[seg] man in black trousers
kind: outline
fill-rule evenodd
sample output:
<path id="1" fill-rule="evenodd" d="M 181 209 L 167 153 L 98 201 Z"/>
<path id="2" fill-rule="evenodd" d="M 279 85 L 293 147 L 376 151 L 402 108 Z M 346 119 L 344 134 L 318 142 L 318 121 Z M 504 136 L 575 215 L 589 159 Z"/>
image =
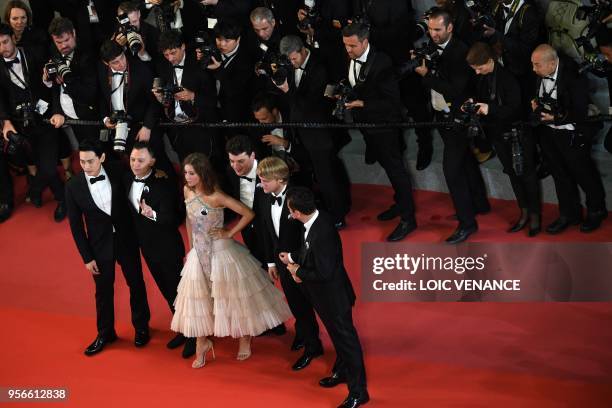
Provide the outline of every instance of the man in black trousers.
<path id="1" fill-rule="evenodd" d="M 336 351 L 337 356 L 331 376 L 322 379 L 319 383 L 324 388 L 333 387 L 341 383 L 348 383 L 349 395 L 338 408 L 355 408 L 369 402 L 369 396 L 367 390 L 365 368 L 362 349 L 352 318 L 352 308 L 356 297 L 348 275 L 344 267 L 342 245 L 339 234 L 334 227 L 333 222 L 326 213 L 317 210 L 312 192 L 305 188 L 297 187 L 288 192 L 286 198 L 291 217 L 304 224 L 303 243 L 298 251 L 280 253 L 279 257 L 287 266 L 292 278 L 306 293 L 326 328 Z"/>
<path id="2" fill-rule="evenodd" d="M 135 142 L 130 154 L 130 163 L 131 173 L 126 173 L 124 186 L 126 191 L 138 238 L 138 242 L 143 256 L 158 287 L 173 313 L 176 295 L 185 254 L 184 244 L 179 229 L 180 222 L 179 197 L 175 181 L 164 172 L 155 168 L 156 159 L 153 149 L 145 142 Z M 195 354 L 195 338 L 187 339 L 179 334 L 167 344 L 168 348 L 175 348 L 184 343 L 183 357 L 187 358 Z"/>
<path id="3" fill-rule="evenodd" d="M 285 83 L 275 85 L 282 91 L 281 98 L 289 108 L 289 120 L 293 122 L 318 122 L 323 123 L 332 121 L 331 113 L 332 109 L 329 99 L 324 97 L 325 89 L 328 83 L 327 70 L 316 54 L 307 49 L 300 38 L 296 36 L 285 36 L 280 43 L 280 52 L 290 60 L 293 68 L 289 71 Z M 343 163 L 338 158 L 334 144 L 334 133 L 329 129 L 296 129 L 295 131 L 308 154 L 326 209 L 334 218 L 337 229 L 346 227 L 345 217 L 349 210 L 350 194 L 349 185 L 345 181 L 347 177 L 341 177 L 345 171 Z"/>
<path id="4" fill-rule="evenodd" d="M 93 343 L 86 348 L 85 354 L 89 356 L 99 353 L 108 344 L 114 342 L 117 338 L 114 326 L 114 296 L 115 262 L 119 263 L 130 290 L 130 302 L 133 326 L 136 330 L 134 344 L 138 347 L 142 347 L 150 340 L 148 335 L 150 314 L 142 271 L 137 238 L 129 211 L 128 203 L 122 185 L 122 171 L 118 163 L 104 164 L 105 159 L 102 144 L 95 140 L 83 140 L 79 148 L 79 158 L 83 172 L 73 177 L 66 185 L 66 201 L 70 226 L 73 238 L 87 270 L 92 274 L 96 288 L 96 303 L 98 335 Z"/>
<path id="5" fill-rule="evenodd" d="M 559 204 L 560 216 L 545 229 L 548 234 L 559 234 L 570 226 L 579 224 L 583 219 L 580 195 L 578 185 L 584 191 L 586 198 L 587 215 L 579 230 L 583 232 L 591 232 L 598 229 L 608 214 L 605 201 L 605 192 L 599 172 L 591 156 L 591 135 L 585 121 L 587 117 L 588 89 L 586 78 L 578 73 L 578 68 L 574 61 L 566 57 L 560 58 L 550 45 L 542 44 L 535 49 L 531 58 L 533 69 L 538 77 L 535 97 L 532 103 L 532 108 L 543 124 L 537 128 L 541 135 L 542 151 L 548 160 Z"/>
<path id="6" fill-rule="evenodd" d="M 472 71 L 466 61 L 467 46 L 453 37 L 453 26 L 449 12 L 437 8 L 428 18 L 428 27 L 431 40 L 438 48 L 439 58 L 434 70 L 430 68 L 424 62 L 414 70 L 423 77 L 423 84 L 430 90 L 432 107 L 435 112 L 436 121 L 452 121 L 455 114 L 459 113 L 463 102 L 468 99 L 468 85 Z M 450 244 L 456 244 L 464 241 L 479 229 L 475 218 L 476 214 L 490 212 L 490 207 L 487 197 L 484 182 L 477 163 L 471 151 L 466 129 L 462 127 L 453 127 L 447 128 L 439 127 L 438 130 L 444 142 L 443 170 L 446 181 L 456 212 L 459 223 L 458 227 L 445 241 Z"/>
<path id="7" fill-rule="evenodd" d="M 354 99 L 346 104 L 354 122 L 376 123 L 401 122 L 399 89 L 394 73 L 391 60 L 387 55 L 374 49 L 369 43 L 369 29 L 364 23 L 356 22 L 343 28 L 343 40 L 347 54 L 351 58 L 348 69 L 348 80 L 354 93 Z M 387 174 L 394 191 L 394 204 L 378 216 L 378 220 L 390 220 L 400 215 L 400 222 L 391 234 L 387 237 L 387 241 L 400 241 L 416 228 L 415 211 L 410 176 L 403 163 L 401 135 L 398 129 L 388 128 L 362 130 L 366 144 L 366 164 L 378 161 Z"/>
<path id="8" fill-rule="evenodd" d="M 292 366 L 293 370 L 298 371 L 308 366 L 313 359 L 323 354 L 323 349 L 319 336 L 319 329 L 313 306 L 304 292 L 291 277 L 285 265 L 279 257 L 279 253 L 299 250 L 303 230 L 301 225 L 290 217 L 287 205 L 286 194 L 288 188 L 289 168 L 283 160 L 277 157 L 267 157 L 259 163 L 257 171 L 263 190 L 266 194 L 261 203 L 260 213 L 261 218 L 260 222 L 264 229 L 263 239 L 269 275 L 271 279 L 280 281 L 289 306 L 296 319 L 295 326 L 296 334 L 291 349 L 296 351 L 304 347 L 304 353 Z"/>

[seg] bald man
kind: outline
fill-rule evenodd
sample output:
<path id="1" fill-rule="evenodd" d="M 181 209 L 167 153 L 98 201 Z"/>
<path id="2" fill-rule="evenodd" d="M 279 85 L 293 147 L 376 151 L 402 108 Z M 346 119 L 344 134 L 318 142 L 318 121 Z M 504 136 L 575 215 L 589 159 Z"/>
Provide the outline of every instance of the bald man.
<path id="1" fill-rule="evenodd" d="M 554 182 L 559 205 L 560 216 L 545 229 L 550 234 L 559 234 L 570 226 L 580 224 L 583 218 L 581 202 L 578 186 L 583 190 L 586 196 L 587 215 L 579 229 L 584 233 L 596 230 L 607 216 L 605 201 L 605 194 L 600 175 L 591 157 L 591 135 L 585 122 L 589 100 L 587 80 L 583 75 L 579 75 L 576 63 L 572 60 L 563 56 L 559 57 L 551 45 L 543 44 L 537 47 L 532 54 L 531 59 L 533 70 L 538 77 L 535 97 L 530 104 L 535 115 L 540 121 L 540 125 L 537 129 L 541 137 L 541 147 L 549 163 Z"/>

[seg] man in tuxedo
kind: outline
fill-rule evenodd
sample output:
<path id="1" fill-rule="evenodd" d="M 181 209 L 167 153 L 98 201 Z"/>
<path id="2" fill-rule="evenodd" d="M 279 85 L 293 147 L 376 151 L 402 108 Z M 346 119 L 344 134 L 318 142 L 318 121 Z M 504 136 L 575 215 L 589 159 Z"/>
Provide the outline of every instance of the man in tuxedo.
<path id="1" fill-rule="evenodd" d="M 302 237 L 302 244 L 299 250 L 290 252 L 280 252 L 279 257 L 287 266 L 293 280 L 307 295 L 328 332 L 336 351 L 337 356 L 331 376 L 321 379 L 319 385 L 328 389 L 342 383 L 348 383 L 349 394 L 339 407 L 355 408 L 369 402 L 369 396 L 367 390 L 365 368 L 362 349 L 352 318 L 352 307 L 355 302 L 355 293 L 343 264 L 343 255 L 341 239 L 331 220 L 327 214 L 316 209 L 312 192 L 304 188 L 297 187 L 287 192 L 288 209 L 292 218 L 304 224 L 305 230 Z"/>
<path id="2" fill-rule="evenodd" d="M 101 141 L 86 139 L 79 144 L 79 156 L 82 172 L 72 178 L 66 185 L 66 199 L 70 226 L 73 238 L 87 270 L 92 274 L 96 288 L 96 305 L 98 334 L 94 342 L 86 348 L 85 354 L 89 356 L 99 353 L 107 345 L 115 341 L 117 337 L 114 326 L 114 297 L 115 263 L 119 263 L 129 288 L 132 323 L 136 332 L 134 340 L 135 347 L 143 347 L 148 343 L 150 314 L 136 236 L 122 182 L 122 170 L 119 163 L 106 164 Z"/>
<path id="3" fill-rule="evenodd" d="M 271 82 L 268 77 L 269 71 L 264 70 L 264 66 L 269 66 L 272 62 L 273 57 L 278 55 L 281 36 L 277 23 L 271 10 L 265 7 L 257 7 L 250 13 L 250 19 L 252 30 L 247 36 L 247 47 L 252 58 L 255 62 L 255 71 L 256 75 L 255 90 L 257 92 L 266 90 L 273 93 L 276 92 L 276 88 Z"/>
<path id="4" fill-rule="evenodd" d="M 289 117 L 292 122 L 330 122 L 332 109 L 329 99 L 324 97 L 325 89 L 328 83 L 327 71 L 316 55 L 305 47 L 301 39 L 296 36 L 286 36 L 280 42 L 280 52 L 290 60 L 293 68 L 288 74 L 285 82 L 276 86 L 283 92 L 281 98 L 285 100 L 285 105 L 289 106 Z M 297 136 L 307 152 L 327 210 L 334 217 L 337 228 L 342 228 L 346 227 L 345 217 L 349 210 L 350 192 L 346 177 L 341 177 L 345 169 L 343 164 L 338 157 L 334 144 L 334 132 L 328 129 L 296 129 Z"/>
<path id="5" fill-rule="evenodd" d="M 152 25 L 142 19 L 139 3 L 135 0 L 122 2 L 117 9 L 117 16 L 126 15 L 131 26 L 135 29 L 143 44 L 142 48 L 137 54 L 138 58 L 144 62 L 150 62 L 149 66 L 153 72 L 162 61 L 162 57 L 159 52 L 158 41 L 160 33 L 159 29 Z M 114 34 L 114 40 L 124 48 L 127 44 L 127 37 L 123 34 Z"/>
<path id="6" fill-rule="evenodd" d="M 193 38 L 198 31 L 206 26 L 206 19 L 201 6 L 197 0 L 140 0 L 142 14 L 145 20 L 151 11 L 153 12 L 157 23 L 157 28 L 162 32 L 173 30 L 178 30 L 183 34 L 184 38 Z"/>
<path id="7" fill-rule="evenodd" d="M 155 169 L 156 160 L 154 150 L 145 142 L 139 141 L 134 144 L 130 154 L 130 162 L 131 174 L 126 173 L 124 183 L 138 238 L 139 247 L 159 290 L 170 307 L 171 312 L 174 312 L 174 303 L 176 296 L 185 254 L 184 244 L 179 229 L 180 222 L 179 197 L 175 182 L 163 171 Z M 180 334 L 168 343 L 168 348 L 174 348 L 185 342 L 183 357 L 187 358 L 195 353 L 195 338 L 189 340 L 185 344 L 186 338 Z"/>
<path id="8" fill-rule="evenodd" d="M 97 83 L 96 66 L 94 58 L 89 54 L 89 49 L 77 47 L 77 35 L 72 22 L 66 18 L 56 17 L 49 26 L 49 32 L 55 46 L 55 51 L 51 58 L 55 61 L 61 61 L 62 65 L 69 66 L 70 74 L 64 75 L 55 74 L 55 79 L 49 77 L 49 73 L 46 66 L 43 72 L 43 81 L 47 87 L 52 88 L 53 96 L 60 104 L 63 115 L 68 119 L 93 120 L 98 120 L 97 107 L 99 99 Z M 99 129 L 94 126 L 71 125 L 78 142 L 87 139 L 99 139 Z"/>
<path id="9" fill-rule="evenodd" d="M 375 123 L 380 122 L 401 122 L 399 90 L 390 59 L 387 55 L 374 49 L 369 43 L 369 29 L 364 23 L 356 22 L 343 28 L 343 40 L 350 62 L 348 69 L 348 80 L 352 88 L 354 98 L 345 105 L 355 122 Z M 393 188 L 395 204 L 378 216 L 378 220 L 390 220 L 400 215 L 400 222 L 387 238 L 388 241 L 400 241 L 416 228 L 415 211 L 410 176 L 403 163 L 402 154 L 401 134 L 398 129 L 387 128 L 385 129 L 361 129 L 366 143 L 366 163 L 379 162 L 387 175 Z"/>
<path id="10" fill-rule="evenodd" d="M 431 40 L 438 49 L 440 56 L 434 69 L 428 67 L 424 61 L 414 70 L 422 77 L 425 87 L 430 89 L 430 100 L 437 121 L 452 121 L 455 115 L 459 113 L 463 102 L 468 99 L 468 85 L 472 72 L 466 61 L 467 46 L 453 36 L 453 24 L 447 11 L 438 8 L 428 18 L 428 28 Z M 472 153 L 467 133 L 465 128 L 456 126 L 448 128 L 437 128 L 444 142 L 443 171 L 459 223 L 458 227 L 445 241 L 450 244 L 456 244 L 464 241 L 479 229 L 475 215 L 489 212 L 490 210 L 483 179 L 477 162 Z"/>
<path id="11" fill-rule="evenodd" d="M 264 7 L 270 10 L 277 25 L 277 29 L 279 34 L 279 38 L 288 35 L 294 35 L 298 34 L 297 23 L 298 25 L 297 12 L 302 2 L 301 0 L 255 0 L 255 5 L 257 6 Z"/>
<path id="12" fill-rule="evenodd" d="M 199 65 L 194 55 L 187 54 L 185 42 L 179 31 L 172 30 L 162 33 L 159 41 L 160 47 L 166 61 L 158 69 L 161 79 L 162 85 L 175 91 L 165 95 L 161 88 L 154 88 L 153 92 L 157 100 L 162 106 L 167 119 L 176 123 L 188 124 L 192 123 L 217 122 L 215 82 L 211 75 Z M 213 129 L 205 129 L 193 126 L 169 127 L 167 131 L 171 142 L 181 161 L 189 154 L 195 152 L 205 153 L 214 164 L 219 164 L 217 150 L 223 147 L 218 145 L 217 131 Z"/>
<path id="13" fill-rule="evenodd" d="M 589 102 L 588 87 L 585 77 L 578 73 L 578 68 L 574 61 L 566 57 L 560 58 L 550 45 L 542 44 L 535 49 L 531 57 L 534 72 L 538 77 L 535 97 L 531 107 L 542 122 L 537 131 L 541 132 L 541 143 L 543 152 L 548 161 L 558 200 L 560 216 L 545 229 L 550 234 L 559 234 L 571 225 L 579 224 L 582 220 L 582 208 L 578 185 L 584 192 L 586 197 L 587 215 L 580 228 L 582 232 L 591 232 L 597 229 L 608 215 L 605 200 L 605 192 L 599 172 L 591 156 L 591 135 L 587 125 L 584 121 L 587 117 L 587 107 Z"/>
<path id="14" fill-rule="evenodd" d="M 112 142 L 114 149 L 118 154 L 129 153 L 135 141 L 147 142 L 155 152 L 155 157 L 164 158 L 162 169 L 168 171 L 172 168 L 165 155 L 161 131 L 156 126 L 160 112 L 160 107 L 153 97 L 150 91 L 153 83 L 153 76 L 148 66 L 137 58 L 126 55 L 122 47 L 112 40 L 106 40 L 103 44 L 100 51 L 101 63 L 98 64 L 98 79 L 102 98 L 100 99 L 99 110 L 105 126 L 115 137 Z M 127 116 L 129 130 L 126 141 L 118 137 L 115 132 L 118 122 L 127 120 L 125 118 L 117 120 L 117 116 Z"/>
<path id="15" fill-rule="evenodd" d="M 57 204 L 54 215 L 55 221 L 60 222 L 66 217 L 64 186 L 57 173 L 58 143 L 58 134 L 57 129 L 64 123 L 64 117 L 61 115 L 57 101 L 52 101 L 50 93 L 42 83 L 39 74 L 42 70 L 43 62 L 37 55 L 17 46 L 12 28 L 5 24 L 0 24 L 0 52 L 3 58 L 0 67 L 0 119 L 3 123 L 2 128 L 2 141 L 22 152 L 31 177 L 30 192 L 31 201 L 37 207 L 42 207 L 42 192 L 48 185 L 51 189 Z M 10 214 L 13 204 L 11 181 L 2 187 L 11 189 L 0 203 L 8 206 L 4 211 Z M 8 143 L 18 138 L 23 139 L 22 147 L 18 148 L 19 143 Z M 52 126 L 42 123 L 43 119 L 50 119 Z M 4 177 L 9 180 L 10 176 L 7 170 Z"/>
<path id="16" fill-rule="evenodd" d="M 319 336 L 319 330 L 312 304 L 304 292 L 291 277 L 285 265 L 279 257 L 279 253 L 295 251 L 300 247 L 302 232 L 302 226 L 290 217 L 287 205 L 286 194 L 288 188 L 289 170 L 285 162 L 278 157 L 269 157 L 262 160 L 259 164 L 257 170 L 265 196 L 261 201 L 260 222 L 264 230 L 263 239 L 268 270 L 271 279 L 280 281 L 289 306 L 296 319 L 295 326 L 296 335 L 290 350 L 298 350 L 304 347 L 304 353 L 292 366 L 293 370 L 298 371 L 308 366 L 313 359 L 323 354 L 323 348 Z"/>
<path id="17" fill-rule="evenodd" d="M 203 6 L 205 17 L 209 19 L 209 24 L 211 20 L 220 21 L 231 21 L 237 24 L 241 27 L 246 27 L 249 23 L 249 14 L 254 7 L 254 0 L 199 0 L 199 3 Z"/>

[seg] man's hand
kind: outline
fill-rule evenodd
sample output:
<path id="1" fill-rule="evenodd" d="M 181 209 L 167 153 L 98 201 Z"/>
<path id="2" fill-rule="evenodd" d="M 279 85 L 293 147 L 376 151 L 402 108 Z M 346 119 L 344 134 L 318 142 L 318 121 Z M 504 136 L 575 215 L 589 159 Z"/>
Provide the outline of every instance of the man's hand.
<path id="1" fill-rule="evenodd" d="M 277 266 L 269 266 L 268 269 L 268 274 L 271 279 L 271 280 L 275 281 L 278 280 L 278 271 L 276 267 Z"/>
<path id="2" fill-rule="evenodd" d="M 268 134 L 262 137 L 261 141 L 269 146 L 282 146 L 286 148 L 290 147 L 289 146 L 289 142 L 288 140 L 274 135 Z"/>
<path id="3" fill-rule="evenodd" d="M 99 270 L 97 264 L 95 260 L 93 260 L 90 262 L 85 264 L 86 269 L 94 275 L 100 275 Z"/>
<path id="4" fill-rule="evenodd" d="M 116 35 L 114 39 L 116 43 L 122 47 L 123 47 L 126 45 L 127 41 L 127 36 L 125 35 L 126 34 L 120 33 Z"/>
<path id="5" fill-rule="evenodd" d="M 355 101 L 347 102 L 345 105 L 346 109 L 362 108 L 364 107 L 364 101 L 362 100 L 353 100 Z"/>
<path id="6" fill-rule="evenodd" d="M 217 61 L 213 55 L 211 58 L 211 62 L 207 67 L 207 69 L 214 70 L 218 69 L 221 65 L 221 62 Z"/>
<path id="7" fill-rule="evenodd" d="M 65 119 L 64 115 L 60 114 L 55 114 L 51 116 L 50 120 L 50 124 L 56 128 L 56 129 L 62 127 L 65 121 Z"/>
<path id="8" fill-rule="evenodd" d="M 111 130 L 116 128 L 116 123 L 112 123 L 111 119 L 109 118 L 105 118 L 104 123 L 104 124 L 107 129 L 111 129 Z"/>
<path id="9" fill-rule="evenodd" d="M 199 2 L 203 5 L 216 5 L 218 4 L 218 0 L 202 0 Z"/>
<path id="10" fill-rule="evenodd" d="M 280 252 L 279 254 L 279 258 L 283 264 L 287 265 L 290 261 L 289 260 L 289 254 L 286 252 Z"/>
<path id="11" fill-rule="evenodd" d="M 160 5 L 163 0 L 146 0 L 146 2 L 147 2 L 154 5 Z"/>
<path id="12" fill-rule="evenodd" d="M 154 210 L 148 204 L 147 206 L 146 202 L 144 198 L 140 201 L 140 206 L 141 214 L 146 217 L 149 218 L 153 218 L 154 216 Z"/>
<path id="13" fill-rule="evenodd" d="M 303 9 L 299 9 L 297 15 L 297 17 L 299 21 L 303 21 L 307 16 L 307 12 Z"/>
<path id="14" fill-rule="evenodd" d="M 3 124 L 2 134 L 5 140 L 8 142 L 8 133 L 10 132 L 17 133 L 17 132 L 12 123 L 10 120 L 4 120 L 4 126 Z"/>
<path id="15" fill-rule="evenodd" d="M 162 96 L 163 98 L 162 92 L 158 89 L 154 88 L 153 87 L 152 92 L 154 95 L 154 96 L 159 103 L 162 103 Z"/>
<path id="16" fill-rule="evenodd" d="M 429 71 L 428 66 L 427 68 L 425 60 L 423 60 L 421 65 L 415 68 L 415 72 L 421 76 L 423 77 L 426 76 Z"/>
<path id="17" fill-rule="evenodd" d="M 148 128 L 144 126 L 143 125 L 137 134 L 135 139 L 136 141 L 147 142 L 150 140 L 151 134 L 151 129 Z"/>
<path id="18" fill-rule="evenodd" d="M 300 267 L 300 265 L 295 263 L 289 263 L 287 266 L 287 268 L 291 274 L 293 276 L 292 277 L 296 283 L 302 283 L 302 281 L 296 274 L 298 270 Z"/>
<path id="19" fill-rule="evenodd" d="M 531 105 L 532 111 L 535 111 L 537 109 L 538 105 L 538 104 L 535 99 L 532 99 L 531 101 Z"/>
<path id="20" fill-rule="evenodd" d="M 488 115 L 489 109 L 489 105 L 484 103 L 477 103 L 477 105 L 479 108 L 477 112 L 477 114 L 479 114 L 484 116 Z"/>
<path id="21" fill-rule="evenodd" d="M 277 85 L 275 82 L 275 84 L 277 87 L 278 88 L 285 93 L 287 93 L 289 89 L 288 82 L 288 81 L 286 78 L 284 82 L 282 85 Z"/>
<path id="22" fill-rule="evenodd" d="M 483 25 L 483 35 L 486 37 L 490 37 L 494 35 L 496 31 L 495 28 L 490 27 L 486 25 Z"/>
<path id="23" fill-rule="evenodd" d="M 541 115 L 541 121 L 544 122 L 552 122 L 554 121 L 554 117 L 553 115 L 548 113 L 542 112 Z"/>
<path id="24" fill-rule="evenodd" d="M 174 95 L 175 99 L 175 100 L 182 101 L 188 101 L 193 102 L 195 98 L 195 93 L 185 88 L 182 91 L 178 92 Z"/>

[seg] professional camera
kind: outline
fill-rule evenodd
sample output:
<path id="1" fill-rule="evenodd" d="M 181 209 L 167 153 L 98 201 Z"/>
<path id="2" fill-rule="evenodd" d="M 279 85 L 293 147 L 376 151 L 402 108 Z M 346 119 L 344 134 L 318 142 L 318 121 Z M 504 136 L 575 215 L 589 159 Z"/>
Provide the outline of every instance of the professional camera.
<path id="1" fill-rule="evenodd" d="M 196 49 L 200 51 L 203 55 L 199 62 L 200 66 L 205 70 L 212 62 L 212 58 L 219 62 L 223 61 L 222 60 L 222 56 L 220 50 L 216 46 L 215 40 L 205 31 L 198 31 L 195 37 L 195 43 Z"/>
<path id="2" fill-rule="evenodd" d="M 466 0 L 465 3 L 467 9 L 470 15 L 470 20 L 473 26 L 476 31 L 482 31 L 485 25 L 492 28 L 495 28 L 495 20 L 492 14 L 492 3 L 488 0 Z"/>
<path id="3" fill-rule="evenodd" d="M 65 59 L 62 57 L 57 57 L 52 59 L 44 65 L 47 72 L 48 80 L 55 83 L 56 78 L 59 78 L 62 82 L 67 84 L 71 82 L 73 74 Z"/>
<path id="4" fill-rule="evenodd" d="M 334 108 L 332 114 L 335 118 L 341 121 L 344 121 L 346 113 L 346 103 L 350 102 L 356 99 L 355 93 L 348 80 L 344 79 L 337 84 L 332 85 L 330 91 L 326 91 L 326 95 L 336 98 L 336 103 Z"/>
<path id="5" fill-rule="evenodd" d="M 398 75 L 402 77 L 407 74 L 412 72 L 425 61 L 426 66 L 431 70 L 436 68 L 441 54 L 438 52 L 438 48 L 436 44 L 432 42 L 424 43 L 420 48 L 413 49 L 414 58 L 402 65 L 398 69 Z"/>
<path id="6" fill-rule="evenodd" d="M 522 134 L 522 130 L 518 127 L 513 127 L 511 131 L 503 133 L 502 136 L 505 141 L 511 144 L 512 163 L 512 167 L 514 171 L 517 176 L 522 176 L 524 173 L 524 154 L 523 147 L 521 142 Z"/>
<path id="7" fill-rule="evenodd" d="M 428 23 L 430 15 L 437 9 L 439 9 L 437 7 L 433 7 L 428 10 L 424 12 L 423 16 L 416 22 L 415 33 L 415 39 L 419 39 L 423 37 L 424 35 L 428 33 Z"/>
<path id="8" fill-rule="evenodd" d="M 600 77 L 606 77 L 612 71 L 612 67 L 609 63 L 604 55 L 599 53 L 595 54 L 585 54 L 583 62 L 579 66 L 579 73 L 590 72 Z"/>
<path id="9" fill-rule="evenodd" d="M 154 89 L 162 94 L 162 100 L 161 102 L 164 107 L 169 107 L 173 105 L 175 100 L 174 95 L 179 92 L 183 91 L 183 88 L 173 83 L 163 84 L 161 78 L 154 78 L 153 85 L 153 89 Z"/>
<path id="10" fill-rule="evenodd" d="M 21 116 L 22 123 L 24 128 L 26 128 L 36 120 L 36 116 L 35 115 L 36 111 L 33 105 L 29 102 L 25 102 L 16 106 L 16 110 L 17 114 Z"/>
<path id="11" fill-rule="evenodd" d="M 130 24 L 130 22 L 127 13 L 123 13 L 116 17 L 119 24 L 119 26 L 116 32 L 116 36 L 121 34 L 126 37 L 128 47 L 133 55 L 135 55 L 142 50 L 143 46 L 142 39 L 140 35 L 134 26 Z"/>
<path id="12" fill-rule="evenodd" d="M 481 125 L 479 115 L 478 116 L 479 107 L 477 103 L 469 101 L 466 101 L 461 108 L 461 112 L 456 115 L 455 122 L 462 123 L 467 126 L 467 135 L 470 142 L 470 146 L 475 146 L 475 140 L 480 137 L 484 137 L 484 132 Z"/>
<path id="13" fill-rule="evenodd" d="M 7 134 L 8 141 L 4 143 L 6 143 L 6 154 L 12 157 L 19 157 L 23 156 L 24 152 L 29 148 L 29 144 L 26 137 L 19 133 L 9 131 Z"/>
<path id="14" fill-rule="evenodd" d="M 319 17 L 315 9 L 315 0 L 304 0 L 302 8 L 306 13 L 305 19 L 298 21 L 298 28 L 301 30 L 307 30 L 313 27 Z"/>
<path id="15" fill-rule="evenodd" d="M 115 125 L 115 135 L 113 141 L 113 149 L 118 152 L 124 152 L 126 147 L 126 143 L 128 136 L 130 128 L 129 127 L 129 123 L 131 119 L 126 113 L 125 111 L 113 111 L 109 119 L 111 124 Z"/>
<path id="16" fill-rule="evenodd" d="M 256 69 L 260 74 L 268 76 L 277 85 L 282 85 L 286 80 L 293 67 L 292 63 L 287 56 L 268 51 L 262 60 L 256 63 Z"/>
<path id="17" fill-rule="evenodd" d="M 171 29 L 171 25 L 175 18 L 175 14 L 174 3 L 178 0 L 162 0 L 160 4 L 153 7 L 155 12 L 155 16 L 158 27 L 161 32 L 169 31 Z"/>
<path id="18" fill-rule="evenodd" d="M 536 126 L 542 123 L 541 116 L 542 113 L 550 114 L 555 118 L 562 116 L 561 113 L 561 109 L 556 99 L 554 99 L 548 95 L 545 94 L 541 97 L 535 98 L 536 106 L 531 116 L 531 120 L 529 121 L 531 125 Z"/>

